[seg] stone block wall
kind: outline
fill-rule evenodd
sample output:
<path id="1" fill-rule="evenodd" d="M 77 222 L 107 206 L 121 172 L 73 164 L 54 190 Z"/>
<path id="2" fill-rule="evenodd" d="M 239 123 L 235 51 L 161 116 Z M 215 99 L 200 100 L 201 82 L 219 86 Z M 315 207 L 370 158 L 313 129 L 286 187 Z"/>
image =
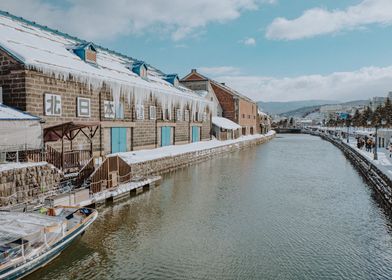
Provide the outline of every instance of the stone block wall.
<path id="1" fill-rule="evenodd" d="M 0 172 L 0 207 L 3 206 L 17 204 L 29 201 L 33 199 L 37 199 L 41 196 L 57 188 L 60 181 L 61 175 L 56 168 L 48 164 L 34 166 L 14 169 Z"/>
<path id="2" fill-rule="evenodd" d="M 220 155 L 229 153 L 250 147 L 264 143 L 273 139 L 276 135 L 268 135 L 270 136 L 262 137 L 255 139 L 243 141 L 219 147 L 192 152 L 187 153 L 176 156 L 160 158 L 161 159 L 152 160 L 134 164 L 131 164 L 131 173 L 133 177 L 143 177 L 151 175 L 158 175 L 176 170 L 176 169 L 192 165 L 199 162 L 207 160 Z"/>

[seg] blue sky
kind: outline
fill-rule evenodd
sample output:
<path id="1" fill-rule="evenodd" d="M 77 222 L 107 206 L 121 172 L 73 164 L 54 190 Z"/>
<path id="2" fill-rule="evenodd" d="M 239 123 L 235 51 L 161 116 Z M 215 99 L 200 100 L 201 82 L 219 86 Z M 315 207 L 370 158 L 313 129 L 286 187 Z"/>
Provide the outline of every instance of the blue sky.
<path id="1" fill-rule="evenodd" d="M 112 3 L 103 0 L 65 1 L 27 0 L 23 1 L 1 0 L 0 8 L 94 42 L 109 48 L 146 61 L 168 73 L 179 73 L 182 77 L 193 68 L 216 79 L 227 83 L 243 93 L 257 100 L 276 101 L 315 99 L 347 100 L 368 98 L 375 95 L 384 96 L 392 89 L 392 0 L 214 0 L 174 1 L 146 0 L 142 2 L 135 0 L 118 0 Z"/>

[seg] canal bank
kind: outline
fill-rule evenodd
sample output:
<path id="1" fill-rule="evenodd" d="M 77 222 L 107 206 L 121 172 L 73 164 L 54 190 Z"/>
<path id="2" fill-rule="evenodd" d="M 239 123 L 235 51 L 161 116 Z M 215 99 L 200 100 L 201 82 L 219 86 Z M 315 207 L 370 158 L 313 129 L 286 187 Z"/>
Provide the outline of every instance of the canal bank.
<path id="1" fill-rule="evenodd" d="M 271 131 L 264 135 L 259 134 L 244 136 L 237 139 L 223 141 L 215 140 L 206 141 L 176 146 L 163 147 L 152 150 L 147 150 L 132 152 L 114 154 L 119 156 L 131 166 L 131 177 L 142 177 L 154 175 L 159 175 L 192 165 L 215 157 L 241 150 L 265 143 L 273 139 L 276 135 L 275 131 Z"/>
<path id="2" fill-rule="evenodd" d="M 344 142 L 340 139 L 324 133 L 318 132 L 304 132 L 317 136 L 319 136 L 323 139 L 330 142 L 341 150 L 345 155 L 353 164 L 360 172 L 377 192 L 387 208 L 390 212 L 392 209 L 392 181 L 389 175 L 384 172 L 379 166 L 367 158 L 362 154 L 350 145 Z"/>
<path id="3" fill-rule="evenodd" d="M 392 244 L 390 220 L 373 196 L 374 192 L 340 151 L 333 145 L 317 137 L 306 135 L 283 135 L 278 135 L 273 141 L 228 154 L 164 175 L 161 186 L 136 197 L 102 208 L 99 217 L 84 237 L 43 270 L 39 270 L 28 279 L 56 280 L 77 279 L 287 279 L 293 280 L 322 279 L 391 279 Z"/>

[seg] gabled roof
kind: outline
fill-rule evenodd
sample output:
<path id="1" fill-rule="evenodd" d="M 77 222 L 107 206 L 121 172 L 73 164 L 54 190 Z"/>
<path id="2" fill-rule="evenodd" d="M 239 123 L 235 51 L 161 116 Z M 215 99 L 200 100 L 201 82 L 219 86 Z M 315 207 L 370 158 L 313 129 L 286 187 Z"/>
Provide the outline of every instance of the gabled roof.
<path id="1" fill-rule="evenodd" d="M 255 101 L 233 89 L 234 88 L 229 87 L 224 84 L 218 82 L 199 73 L 194 69 L 190 73 L 183 78 L 182 77 L 181 82 L 185 82 L 200 81 L 208 81 L 212 84 L 220 88 L 234 96 L 238 97 L 245 100 L 249 102 L 256 103 Z M 199 77 L 201 79 L 193 79 L 187 80 L 193 75 L 195 75 Z"/>
<path id="2" fill-rule="evenodd" d="M 189 99 L 201 102 L 206 102 L 192 91 L 184 87 L 175 87 L 164 79 L 165 74 L 153 66 L 146 64 L 148 67 L 148 79 L 143 79 L 132 71 L 129 66 L 135 63 L 141 63 L 141 61 L 125 55 L 116 52 L 87 41 L 77 38 L 61 32 L 15 16 L 5 12 L 0 11 L 0 48 L 16 59 L 27 68 L 36 70 L 59 77 L 69 77 L 69 75 L 81 82 L 87 83 L 97 87 L 104 83 L 118 92 L 130 91 L 147 92 L 152 92 L 161 95 L 169 94 L 175 96 L 176 99 Z M 72 46 L 91 46 L 96 49 L 96 66 L 84 61 L 73 52 Z"/>
<path id="3" fill-rule="evenodd" d="M 41 119 L 40 118 L 27 113 L 10 107 L 0 103 L 0 121 L 16 120 L 21 121 L 30 120 L 34 120 L 38 121 Z"/>

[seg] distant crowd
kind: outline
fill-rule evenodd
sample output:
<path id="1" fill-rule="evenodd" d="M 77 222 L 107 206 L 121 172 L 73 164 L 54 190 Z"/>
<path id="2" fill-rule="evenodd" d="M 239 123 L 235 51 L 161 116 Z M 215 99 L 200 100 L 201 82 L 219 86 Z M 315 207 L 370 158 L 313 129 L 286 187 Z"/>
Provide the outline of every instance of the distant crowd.
<path id="1" fill-rule="evenodd" d="M 357 140 L 357 148 L 360 149 L 365 149 L 365 151 L 370 152 L 374 152 L 375 144 L 376 144 L 373 138 L 372 137 L 364 136 L 365 137 L 361 136 L 356 138 Z M 389 141 L 389 142 L 386 149 L 387 149 L 389 153 L 389 157 L 392 158 L 392 137 Z"/>

